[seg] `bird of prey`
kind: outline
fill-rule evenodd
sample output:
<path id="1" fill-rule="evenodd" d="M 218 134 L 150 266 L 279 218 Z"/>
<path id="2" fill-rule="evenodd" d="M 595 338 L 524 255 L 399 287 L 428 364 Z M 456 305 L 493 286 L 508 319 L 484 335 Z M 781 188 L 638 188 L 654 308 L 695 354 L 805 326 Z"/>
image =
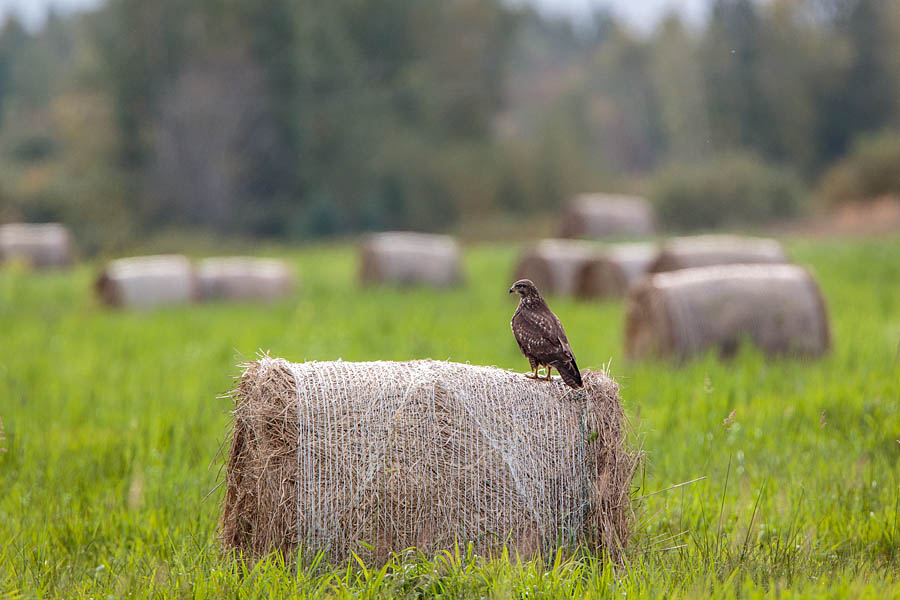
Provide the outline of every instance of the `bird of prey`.
<path id="1" fill-rule="evenodd" d="M 517 293 L 521 299 L 510 323 L 514 335 L 523 354 L 529 361 L 532 371 L 527 377 L 538 379 L 538 367 L 546 366 L 546 380 L 551 380 L 551 368 L 556 368 L 566 385 L 577 389 L 584 385 L 571 348 L 560 320 L 551 310 L 532 281 L 525 279 L 514 282 L 508 293 Z"/>

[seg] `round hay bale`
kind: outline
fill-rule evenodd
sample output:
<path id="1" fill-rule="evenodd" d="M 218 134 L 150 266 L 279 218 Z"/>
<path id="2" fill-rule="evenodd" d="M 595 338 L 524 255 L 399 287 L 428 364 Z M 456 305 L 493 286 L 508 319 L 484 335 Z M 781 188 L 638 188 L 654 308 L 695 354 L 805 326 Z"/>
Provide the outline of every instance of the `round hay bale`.
<path id="1" fill-rule="evenodd" d="M 260 301 L 273 301 L 288 295 L 293 290 L 294 278 L 289 266 L 283 261 L 275 259 L 244 257 L 211 257 L 198 262 L 196 272 L 198 291 L 201 300 Z"/>
<path id="2" fill-rule="evenodd" d="M 630 290 L 626 319 L 626 351 L 629 358 L 670 357 L 686 358 L 716 348 L 724 357 L 733 354 L 743 339 L 751 341 L 769 355 L 794 355 L 817 356 L 826 353 L 830 346 L 830 334 L 825 304 L 815 279 L 803 268 L 793 265 L 718 265 L 650 275 Z"/>
<path id="3" fill-rule="evenodd" d="M 451 236 L 406 232 L 386 232 L 372 235 L 363 243 L 360 256 L 360 281 L 364 284 L 389 284 L 402 286 L 419 285 L 428 285 L 438 287 L 447 287 L 460 284 L 463 280 L 459 245 Z"/>
<path id="4" fill-rule="evenodd" d="M 730 264 L 779 264 L 789 262 L 781 244 L 773 239 L 737 236 L 733 235 L 704 235 L 676 238 L 666 241 L 662 246 L 658 255 L 649 269 L 650 272 L 662 272 L 688 268 Z"/>
<path id="5" fill-rule="evenodd" d="M 588 237 L 593 238 L 639 236 L 652 235 L 656 230 L 656 221 L 653 206 L 646 198 L 635 196 L 604 194 L 581 194 L 572 199 L 566 206 L 563 213 L 560 236 L 568 238 L 577 237 Z"/>
<path id="6" fill-rule="evenodd" d="M 13 223 L 0 226 L 0 262 L 20 260 L 34 268 L 64 268 L 70 266 L 74 261 L 73 246 L 69 232 L 63 225 L 56 223 L 33 224 L 29 223 Z"/>
<path id="7" fill-rule="evenodd" d="M 181 255 L 152 255 L 147 256 L 124 258 L 110 261 L 95 281 L 95 289 L 101 301 L 108 305 L 135 308 L 149 308 L 166 305 L 173 305 L 189 303 L 196 298 L 196 286 L 192 267 L 187 258 Z"/>
<path id="8" fill-rule="evenodd" d="M 220 533 L 224 548 L 258 556 L 277 549 L 289 557 L 300 548 L 306 557 L 323 550 L 334 563 L 346 561 L 355 553 L 365 560 L 383 561 L 392 554 L 413 546 L 428 554 L 471 542 L 478 553 L 487 554 L 506 544 L 521 556 L 547 555 L 559 546 L 582 544 L 621 560 L 633 518 L 630 490 L 638 455 L 626 447 L 626 422 L 618 397 L 617 384 L 603 372 L 584 372 L 585 389 L 573 391 L 560 381 L 537 382 L 501 369 L 427 360 L 404 362 L 313 362 L 298 364 L 267 357 L 247 365 L 233 397 L 235 409 Z"/>
<path id="9" fill-rule="evenodd" d="M 519 261 L 513 275 L 513 280 L 524 279 L 531 279 L 541 292 L 547 294 L 573 295 L 576 290 L 578 273 L 584 265 L 598 257 L 602 251 L 601 247 L 588 242 L 562 239 L 545 239 L 526 249 Z"/>
<path id="10" fill-rule="evenodd" d="M 657 246 L 651 243 L 633 243 L 631 244 L 619 244 L 608 247 L 605 252 L 582 265 L 576 275 L 576 284 L 575 293 L 579 298 L 592 299 L 624 298 L 629 286 L 646 274 L 648 268 L 657 255 Z"/>

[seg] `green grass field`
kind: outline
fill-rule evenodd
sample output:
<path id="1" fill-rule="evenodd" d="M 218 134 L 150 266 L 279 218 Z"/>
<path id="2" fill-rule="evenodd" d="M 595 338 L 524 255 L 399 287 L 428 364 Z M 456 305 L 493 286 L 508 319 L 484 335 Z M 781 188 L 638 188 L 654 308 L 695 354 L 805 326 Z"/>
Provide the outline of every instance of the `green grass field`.
<path id="1" fill-rule="evenodd" d="M 900 239 L 871 241 L 795 241 L 788 244 L 792 256 L 818 274 L 832 317 L 834 352 L 822 361 L 768 360 L 748 347 L 727 364 L 708 356 L 680 367 L 666 364 L 629 365 L 622 356 L 622 304 L 549 300 L 563 321 L 583 369 L 610 363 L 634 429 L 633 441 L 646 451 L 645 469 L 634 479 L 637 497 L 700 477 L 705 479 L 643 499 L 627 567 L 615 570 L 595 556 L 553 557 L 522 563 L 504 557 L 474 558 L 463 548 L 435 557 L 404 553 L 389 565 L 302 565 L 295 570 L 274 559 L 247 565 L 221 555 L 216 539 L 221 456 L 215 457 L 228 432 L 230 401 L 216 397 L 231 388 L 240 363 L 262 350 L 296 361 L 435 358 L 527 370 L 507 325 L 515 304 L 507 293 L 515 248 L 475 247 L 467 253 L 468 286 L 449 292 L 357 289 L 355 255 L 348 245 L 289 251 L 302 279 L 296 296 L 271 307 L 222 304 L 139 313 L 105 310 L 90 295 L 94 264 L 66 274 L 30 274 L 14 268 L 0 271 L 0 417 L 6 432 L 0 450 L 0 597 L 319 597 L 417 597 L 428 596 L 545 598 L 590 595 L 605 597 L 900 597 L 900 264 Z M 731 428 L 722 422 L 734 410 Z"/>

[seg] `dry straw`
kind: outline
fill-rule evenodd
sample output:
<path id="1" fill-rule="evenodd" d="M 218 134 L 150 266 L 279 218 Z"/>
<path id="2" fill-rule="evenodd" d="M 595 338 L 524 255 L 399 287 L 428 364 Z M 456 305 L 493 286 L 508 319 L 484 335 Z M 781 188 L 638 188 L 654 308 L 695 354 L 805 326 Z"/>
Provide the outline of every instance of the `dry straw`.
<path id="1" fill-rule="evenodd" d="M 781 244 L 773 239 L 728 235 L 704 235 L 676 238 L 666 241 L 662 246 L 658 255 L 649 269 L 650 272 L 663 272 L 689 268 L 728 264 L 781 264 L 789 262 Z"/>
<path id="2" fill-rule="evenodd" d="M 656 243 L 629 243 L 609 246 L 603 254 L 595 257 L 581 266 L 577 274 L 575 294 L 580 298 L 597 299 L 623 298 L 632 284 L 644 276 L 657 254 Z"/>
<path id="3" fill-rule="evenodd" d="M 276 259 L 234 256 L 209 258 L 199 261 L 196 270 L 196 276 L 200 299 L 207 301 L 214 300 L 223 301 L 273 301 L 286 296 L 291 292 L 294 285 L 294 276 L 286 262 Z"/>
<path id="4" fill-rule="evenodd" d="M 424 285 L 439 287 L 448 287 L 460 284 L 463 280 L 460 247 L 451 236 L 409 232 L 384 232 L 369 236 L 361 246 L 359 278 L 362 284 L 386 284 L 403 286 Z"/>
<path id="5" fill-rule="evenodd" d="M 830 344 L 829 327 L 825 305 L 816 281 L 805 269 L 792 265 L 721 265 L 654 274 L 633 287 L 629 294 L 626 322 L 626 352 L 630 358 L 671 357 L 685 358 L 715 348 L 725 355 L 731 355 L 744 339 L 751 341 L 768 354 L 818 356 L 828 351 Z"/>
<path id="6" fill-rule="evenodd" d="M 313 362 L 300 364 L 264 357 L 246 366 L 238 387 L 232 394 L 235 408 L 220 535 L 225 547 L 256 555 L 275 550 L 309 556 L 321 550 L 334 562 L 346 561 L 354 552 L 365 560 L 383 561 L 393 553 L 413 546 L 428 554 L 470 542 L 481 555 L 495 552 L 505 543 L 522 557 L 579 544 L 621 560 L 633 518 L 630 490 L 638 455 L 626 447 L 626 424 L 614 381 L 603 372 L 585 372 L 585 389 L 572 391 L 558 380 L 543 383 L 500 369 L 429 360 L 405 362 Z"/>
<path id="7" fill-rule="evenodd" d="M 603 237 L 642 236 L 651 235 L 656 231 L 655 214 L 653 207 L 649 201 L 643 197 L 611 194 L 580 194 L 568 202 L 563 213 L 560 233 L 560 237 L 588 237 L 598 238 Z"/>
<path id="8" fill-rule="evenodd" d="M 109 262 L 95 282 L 95 289 L 101 301 L 109 305 L 139 308 L 149 308 L 166 305 L 184 304 L 193 301 L 197 295 L 197 288 L 193 269 L 189 260 L 181 255 L 153 255 L 118 259 Z"/>
<path id="9" fill-rule="evenodd" d="M 64 226 L 58 223 L 45 223 L 41 224 L 25 223 L 0 224 L 0 261 L 22 261 L 35 268 L 62 268 L 70 266 L 74 261 L 74 252 L 70 234 Z"/>
<path id="10" fill-rule="evenodd" d="M 602 256 L 603 248 L 598 244 L 578 240 L 560 239 L 545 239 L 525 249 L 517 264 L 512 280 L 531 279 L 543 294 L 573 295 L 579 286 L 578 275 L 586 265 Z"/>

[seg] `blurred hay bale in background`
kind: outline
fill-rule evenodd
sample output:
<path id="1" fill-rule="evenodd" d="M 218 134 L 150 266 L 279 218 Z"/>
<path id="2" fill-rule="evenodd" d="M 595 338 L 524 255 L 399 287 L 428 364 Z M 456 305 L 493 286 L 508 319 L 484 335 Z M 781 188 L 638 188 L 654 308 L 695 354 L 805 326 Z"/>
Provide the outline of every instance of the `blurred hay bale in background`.
<path id="1" fill-rule="evenodd" d="M 505 543 L 523 556 L 548 555 L 557 547 L 579 544 L 609 553 L 613 560 L 621 560 L 633 519 L 630 490 L 639 454 L 626 447 L 626 425 L 615 382 L 603 372 L 584 372 L 585 389 L 572 391 L 559 380 L 540 383 L 501 369 L 427 360 L 404 362 L 315 362 L 299 364 L 266 357 L 247 365 L 233 396 L 235 411 L 220 530 L 224 546 L 258 556 L 273 550 L 310 556 L 321 550 L 336 564 L 350 559 L 352 551 L 365 560 L 384 561 L 390 554 L 413 546 L 428 554 L 472 542 L 480 555 L 499 549 Z"/>
<path id="2" fill-rule="evenodd" d="M 181 255 L 154 255 L 117 259 L 109 262 L 95 282 L 95 289 L 101 301 L 108 305 L 138 308 L 148 308 L 165 305 L 173 305 L 189 303 L 196 298 L 196 287 L 193 269 L 188 259 Z"/>
<path id="3" fill-rule="evenodd" d="M 70 266 L 74 261 L 74 251 L 70 234 L 64 226 L 58 223 L 12 223 L 0 226 L 0 262 L 22 261 L 34 268 L 62 268 Z"/>
<path id="4" fill-rule="evenodd" d="M 662 272 L 688 268 L 730 264 L 768 264 L 787 263 L 788 259 L 780 243 L 773 239 L 726 235 L 703 235 L 696 236 L 673 238 L 664 242 L 658 255 L 649 269 L 650 272 Z"/>
<path id="5" fill-rule="evenodd" d="M 604 194 L 581 194 L 569 201 L 563 211 L 560 236 L 568 238 L 577 237 L 589 237 L 594 238 L 640 236 L 652 235 L 656 230 L 656 221 L 653 206 L 646 198 L 635 196 Z"/>
<path id="6" fill-rule="evenodd" d="M 360 257 L 360 281 L 364 284 L 390 284 L 403 286 L 416 285 L 427 285 L 439 287 L 447 287 L 456 285 L 462 282 L 461 252 L 457 243 L 451 236 L 408 232 L 385 232 L 371 235 L 362 245 Z"/>
<path id="7" fill-rule="evenodd" d="M 594 257 L 580 267 L 576 277 L 575 295 L 581 298 L 594 299 L 624 298 L 631 284 L 647 273 L 648 268 L 657 255 L 658 249 L 655 243 L 631 243 L 608 246 L 601 255 Z"/>
<path id="8" fill-rule="evenodd" d="M 603 250 L 601 246 L 588 242 L 563 239 L 545 239 L 526 249 L 520 258 L 513 275 L 513 280 L 526 278 L 532 280 L 541 292 L 545 294 L 574 295 L 577 285 L 578 274 L 585 265 L 599 256 Z"/>
<path id="9" fill-rule="evenodd" d="M 670 357 L 684 358 L 717 348 L 724 356 L 733 354 L 744 339 L 751 341 L 769 355 L 794 355 L 817 356 L 827 352 L 831 343 L 826 308 L 817 283 L 805 269 L 794 265 L 720 265 L 661 273 L 649 276 L 634 286 L 629 293 L 625 334 L 626 352 L 629 358 Z"/>
<path id="10" fill-rule="evenodd" d="M 235 256 L 207 258 L 198 262 L 196 272 L 199 297 L 203 300 L 223 300 L 244 301 L 249 300 L 272 301 L 288 295 L 293 288 L 294 278 L 290 269 L 284 261 L 273 259 Z"/>

